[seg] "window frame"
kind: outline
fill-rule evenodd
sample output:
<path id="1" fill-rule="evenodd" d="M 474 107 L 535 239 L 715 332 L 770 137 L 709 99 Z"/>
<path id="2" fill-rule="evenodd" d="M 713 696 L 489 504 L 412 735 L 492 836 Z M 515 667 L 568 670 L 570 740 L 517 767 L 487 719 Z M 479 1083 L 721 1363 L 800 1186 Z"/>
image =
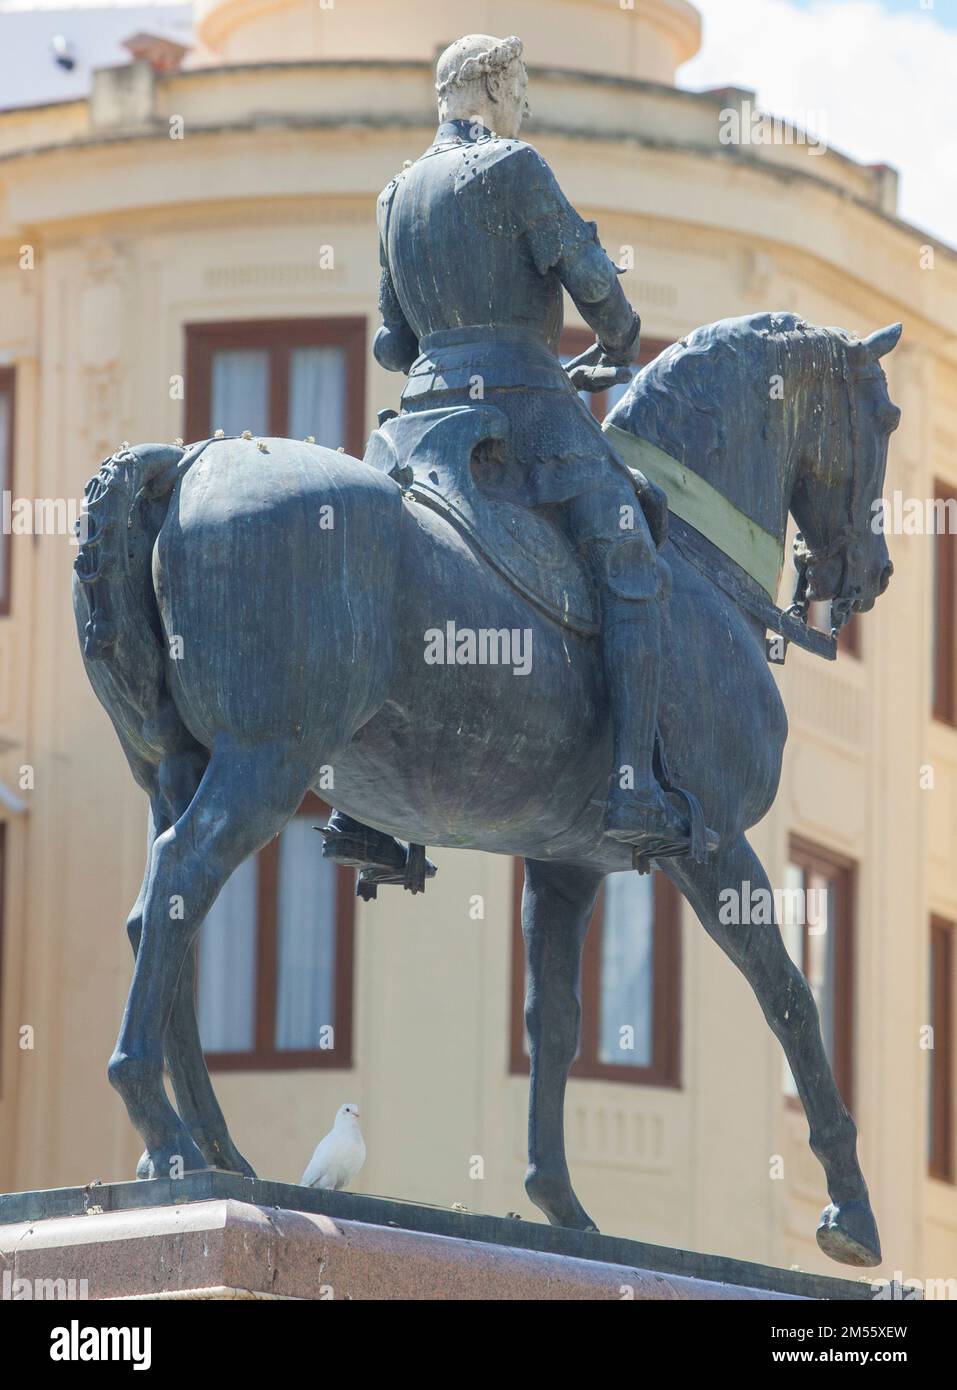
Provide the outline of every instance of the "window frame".
<path id="1" fill-rule="evenodd" d="M 0 395 L 7 396 L 9 403 L 6 445 L 7 467 L 5 477 L 0 477 L 0 491 L 7 490 L 13 495 L 15 470 L 14 454 L 16 414 L 16 367 L 0 367 Z M 3 536 L 3 552 L 0 558 L 0 618 L 10 616 L 12 608 L 12 534 Z"/>
<path id="2" fill-rule="evenodd" d="M 954 1057 L 955 1035 L 955 951 L 957 947 L 957 923 L 937 914 L 931 914 L 929 942 L 930 950 L 931 1022 L 934 1032 L 928 1120 L 929 1129 L 928 1140 L 927 1171 L 930 1178 L 952 1185 L 957 1181 L 957 1157 L 955 1153 L 955 1072 Z"/>
<path id="3" fill-rule="evenodd" d="M 257 855 L 257 891 L 254 1013 L 254 1045 L 248 1051 L 204 1052 L 209 1071 L 274 1071 L 310 1069 L 350 1069 L 353 1064 L 354 971 L 355 946 L 354 870 L 335 866 L 335 896 L 334 1047 L 330 1049 L 278 1049 L 275 1042 L 278 1004 L 279 890 L 279 836 L 274 837 Z M 327 819 L 331 808 L 310 790 L 294 815 Z M 321 843 L 317 835 L 316 853 L 321 854 Z"/>
<path id="4" fill-rule="evenodd" d="M 215 351 L 256 347 L 269 353 L 269 432 L 272 437 L 286 437 L 289 399 L 289 354 L 293 347 L 344 347 L 346 372 L 345 435 L 341 445 L 355 458 L 364 454 L 365 434 L 366 319 L 363 315 L 338 317 L 244 320 L 186 324 L 186 369 L 185 436 L 188 442 L 205 439 L 219 426 L 210 418 L 212 394 L 212 364 Z"/>
<path id="5" fill-rule="evenodd" d="M 790 835 L 787 861 L 802 869 L 803 873 L 816 872 L 834 880 L 839 888 L 834 907 L 834 926 L 837 936 L 834 945 L 834 1033 L 831 1066 L 838 1089 L 847 1107 L 853 1109 L 855 1056 L 854 1043 L 855 1011 L 855 977 L 854 968 L 857 865 L 855 861 L 799 835 Z M 800 968 L 806 980 L 809 960 L 809 936 L 805 921 L 802 939 L 802 960 Z M 792 1107 L 802 1108 L 799 1096 L 785 1095 L 785 1101 Z"/>
<path id="6" fill-rule="evenodd" d="M 935 534 L 932 570 L 934 593 L 932 644 L 932 715 L 934 719 L 950 727 L 957 727 L 957 533 L 945 529 Z M 957 487 L 938 478 L 934 482 L 935 500 L 957 500 Z"/>
<path id="7" fill-rule="evenodd" d="M 609 1064 L 598 1060 L 600 1025 L 600 983 L 604 885 L 600 891 L 583 946 L 581 976 L 582 1030 L 580 1050 L 568 1073 L 571 1079 L 610 1081 L 623 1084 L 681 1089 L 682 987 L 681 895 L 663 873 L 656 871 L 652 878 L 654 897 L 652 997 L 652 1063 L 646 1067 Z M 524 882 L 524 862 L 520 859 L 513 860 L 513 903 L 509 1073 L 528 1076 L 530 1062 L 525 1050 L 524 1000 L 525 984 L 525 952 L 521 926 L 521 905 Z"/>

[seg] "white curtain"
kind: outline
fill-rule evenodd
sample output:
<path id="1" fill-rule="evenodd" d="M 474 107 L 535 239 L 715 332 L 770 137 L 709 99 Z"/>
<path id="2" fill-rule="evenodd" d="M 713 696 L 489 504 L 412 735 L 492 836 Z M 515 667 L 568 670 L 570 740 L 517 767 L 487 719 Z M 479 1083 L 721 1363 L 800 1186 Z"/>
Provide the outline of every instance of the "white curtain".
<path id="1" fill-rule="evenodd" d="M 208 1052 L 244 1052 L 252 1050 L 255 1042 L 255 1017 L 258 871 L 256 856 L 242 863 L 230 877 L 201 928 L 199 959 L 198 1018 L 204 1050 Z"/>
<path id="2" fill-rule="evenodd" d="M 301 440 L 312 435 L 318 444 L 333 448 L 345 445 L 346 358 L 344 348 L 332 346 L 295 348 L 290 355 L 289 406 L 288 434 L 292 438 Z"/>
<path id="3" fill-rule="evenodd" d="M 238 435 L 248 428 L 255 436 L 269 435 L 269 353 L 259 349 L 227 349 L 214 352 L 212 365 L 210 433 L 221 428 L 228 435 Z"/>
<path id="4" fill-rule="evenodd" d="M 819 1013 L 821 1033 L 828 1059 L 833 1065 L 835 1028 L 835 972 L 834 951 L 836 930 L 835 913 L 836 883 L 817 871 L 807 873 L 808 969 L 807 976 Z"/>
<path id="5" fill-rule="evenodd" d="M 280 837 L 278 923 L 278 984 L 276 1046 L 282 1050 L 319 1048 L 321 1028 L 334 1024 L 335 928 L 335 867 L 321 856 L 321 840 L 313 828 L 314 816 L 299 816 L 292 819 Z"/>
<path id="6" fill-rule="evenodd" d="M 654 905 L 652 876 L 632 872 L 611 873 L 605 880 L 600 982 L 599 1060 L 606 1064 L 643 1067 L 651 1065 L 653 1058 L 653 945 Z M 633 1050 L 622 1046 L 622 1027 L 633 1028 Z"/>

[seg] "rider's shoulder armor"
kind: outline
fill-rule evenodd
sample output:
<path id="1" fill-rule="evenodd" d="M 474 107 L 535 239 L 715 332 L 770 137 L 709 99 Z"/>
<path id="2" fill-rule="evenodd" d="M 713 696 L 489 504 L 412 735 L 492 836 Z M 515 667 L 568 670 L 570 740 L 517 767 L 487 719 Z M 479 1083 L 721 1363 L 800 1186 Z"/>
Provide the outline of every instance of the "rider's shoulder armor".
<path id="1" fill-rule="evenodd" d="M 554 175 L 545 160 L 534 147 L 519 140 L 492 137 L 464 146 L 457 156 L 453 185 L 455 196 L 473 204 L 475 215 L 493 230 L 505 235 L 519 235 L 544 216 L 557 214 L 564 200 Z"/>
<path id="2" fill-rule="evenodd" d="M 534 147 L 520 140 L 491 136 L 464 145 L 456 152 L 459 158 L 454 180 L 455 191 L 459 192 L 474 180 L 484 178 L 495 168 L 495 178 L 509 184 L 532 179 L 535 183 L 555 180 L 545 160 Z"/>
<path id="3" fill-rule="evenodd" d="M 523 236 L 539 273 L 543 275 L 565 258 L 577 266 L 579 279 L 584 279 L 589 301 L 601 299 L 616 280 L 613 268 L 598 243 L 596 227 L 582 219 L 565 197 L 549 165 L 534 147 L 519 140 L 494 137 L 464 147 L 454 181 L 455 196 L 468 204 L 469 216 L 487 231 L 508 238 Z"/>

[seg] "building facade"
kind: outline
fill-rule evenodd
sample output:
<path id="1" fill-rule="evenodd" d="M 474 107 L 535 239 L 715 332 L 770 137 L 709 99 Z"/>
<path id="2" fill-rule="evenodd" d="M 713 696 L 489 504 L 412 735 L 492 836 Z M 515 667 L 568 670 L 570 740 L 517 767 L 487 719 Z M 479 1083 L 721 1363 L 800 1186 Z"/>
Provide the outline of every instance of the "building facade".
<path id="1" fill-rule="evenodd" d="M 425 0 L 410 9 L 382 0 L 197 0 L 194 51 L 179 70 L 159 71 L 147 59 L 95 72 L 88 97 L 0 112 L 0 449 L 10 522 L 0 539 L 0 756 L 3 898 L 0 1004 L 0 1190 L 131 1177 L 139 1146 L 105 1074 L 131 973 L 124 923 L 142 877 L 146 806 L 82 670 L 71 609 L 69 511 L 98 462 L 122 441 L 204 436 L 215 428 L 307 436 L 358 454 L 380 408 L 397 405 L 398 385 L 371 358 L 378 276 L 374 202 L 380 188 L 431 138 L 435 54 L 461 32 L 520 33 L 530 68 L 533 140 L 625 273 L 650 347 L 717 318 L 772 308 L 865 333 L 902 319 L 903 342 L 883 364 L 904 420 L 892 441 L 886 493 L 916 499 L 957 497 L 957 253 L 897 218 L 895 174 L 791 138 L 744 147 L 721 138 L 749 93 L 682 91 L 674 76 L 700 43 L 699 16 L 686 0 Z M 369 1151 L 360 1190 L 535 1218 L 524 1196 L 526 1081 L 521 1009 L 523 966 L 516 908 L 522 870 L 505 858 L 443 850 L 424 899 L 387 889 L 367 905 L 317 855 L 321 803 L 311 802 L 271 848 L 233 877 L 203 934 L 198 997 L 218 1094 L 238 1143 L 261 1175 L 294 1181 L 343 1100 L 359 1102 Z M 778 676 L 792 725 L 780 795 L 752 837 L 775 885 L 828 889 L 826 931 L 788 928 L 790 948 L 815 987 L 837 1076 L 854 1110 L 889 1272 L 923 1279 L 957 1277 L 954 1026 L 957 901 L 957 538 L 916 529 L 888 537 L 897 574 L 873 612 L 858 620 L 835 665 L 792 650 Z M 583 1041 L 568 1093 L 567 1138 L 576 1190 L 605 1231 L 810 1270 L 826 1270 L 812 1236 L 826 1192 L 779 1051 L 746 985 L 664 883 L 630 875 L 609 880 L 585 951 Z M 576 351 L 585 327 L 569 313 L 567 348 Z"/>

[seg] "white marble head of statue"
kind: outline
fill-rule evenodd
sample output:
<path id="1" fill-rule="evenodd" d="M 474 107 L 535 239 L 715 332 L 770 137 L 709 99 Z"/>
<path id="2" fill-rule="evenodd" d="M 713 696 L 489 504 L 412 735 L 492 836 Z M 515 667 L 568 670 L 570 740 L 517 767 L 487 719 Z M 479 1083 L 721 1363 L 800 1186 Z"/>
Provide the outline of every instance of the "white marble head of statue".
<path id="1" fill-rule="evenodd" d="M 527 91 L 528 80 L 524 62 L 522 41 L 514 36 L 502 39 L 486 35 L 469 35 L 458 40 L 447 48 L 438 60 L 436 75 L 436 88 L 440 121 L 467 120 L 480 123 L 501 137 L 516 138 L 528 112 Z"/>

